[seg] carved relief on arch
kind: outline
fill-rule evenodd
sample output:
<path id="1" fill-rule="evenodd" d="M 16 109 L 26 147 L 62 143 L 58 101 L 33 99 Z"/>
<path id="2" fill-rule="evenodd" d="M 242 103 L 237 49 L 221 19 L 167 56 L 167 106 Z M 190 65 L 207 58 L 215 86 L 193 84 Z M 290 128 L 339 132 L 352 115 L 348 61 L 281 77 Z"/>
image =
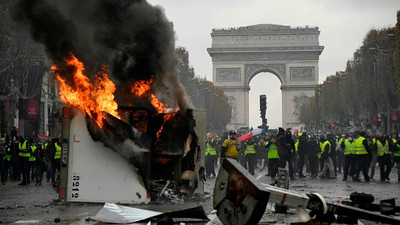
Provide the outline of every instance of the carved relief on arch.
<path id="1" fill-rule="evenodd" d="M 285 84 L 286 66 L 285 64 L 248 64 L 250 65 L 245 65 L 245 80 L 247 85 L 250 82 L 251 78 L 257 74 L 263 72 L 270 72 L 274 74 L 278 77 L 282 84 Z"/>
<path id="2" fill-rule="evenodd" d="M 231 107 L 231 121 L 229 122 L 233 123 L 237 122 L 238 119 L 237 118 L 238 111 L 237 107 L 236 98 L 233 96 L 228 96 L 228 103 Z"/>
<path id="3" fill-rule="evenodd" d="M 217 75 L 216 80 L 219 82 L 240 82 L 241 80 L 241 72 L 240 68 L 217 68 L 216 71 Z"/>
<path id="4" fill-rule="evenodd" d="M 301 96 L 294 96 L 293 100 L 294 104 L 294 108 L 293 115 L 299 120 L 300 120 L 299 116 L 300 116 L 301 109 L 303 105 L 309 103 L 310 99 L 310 97 L 303 95 L 299 95 Z"/>

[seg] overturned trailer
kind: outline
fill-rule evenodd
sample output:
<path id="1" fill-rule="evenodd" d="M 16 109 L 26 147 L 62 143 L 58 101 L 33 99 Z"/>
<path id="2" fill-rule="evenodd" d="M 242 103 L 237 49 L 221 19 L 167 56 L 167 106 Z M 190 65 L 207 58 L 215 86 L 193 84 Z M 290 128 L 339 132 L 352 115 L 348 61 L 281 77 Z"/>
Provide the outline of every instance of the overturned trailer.
<path id="1" fill-rule="evenodd" d="M 86 116 L 80 111 L 73 108 L 64 107 L 62 115 L 63 119 L 62 146 L 62 165 L 60 175 L 59 198 L 73 202 L 108 202 L 132 204 L 147 203 L 155 199 L 159 193 L 159 189 L 153 184 L 158 183 L 165 184 L 173 183 L 176 190 L 182 182 L 182 172 L 195 174 L 190 186 L 185 189 L 197 188 L 200 193 L 203 189 L 202 183 L 198 181 L 197 173 L 203 166 L 204 162 L 197 140 L 204 137 L 205 128 L 202 124 L 202 120 L 205 116 L 205 112 L 192 110 L 178 111 L 173 114 L 162 114 L 152 115 L 146 108 L 120 107 L 119 112 L 120 118 L 107 114 L 102 127 L 98 126 L 90 117 Z M 195 121 L 194 116 L 200 118 Z M 195 190 L 189 190 L 190 194 Z"/>
<path id="2" fill-rule="evenodd" d="M 215 183 L 213 201 L 213 206 L 217 211 L 217 215 L 222 223 L 225 225 L 244 224 L 248 225 L 257 224 L 263 216 L 268 203 L 276 204 L 296 209 L 300 221 L 306 224 L 331 224 L 336 220 L 335 215 L 339 217 L 346 217 L 343 223 L 357 224 L 359 219 L 371 220 L 378 223 L 393 224 L 400 224 L 400 219 L 393 216 L 388 216 L 386 209 L 380 213 L 371 210 L 380 206 L 369 207 L 372 209 L 357 207 L 347 204 L 342 204 L 326 201 L 324 197 L 317 193 L 313 193 L 305 194 L 258 182 L 254 177 L 235 160 L 226 158 L 222 163 Z M 384 201 L 380 208 L 388 208 L 390 202 Z M 393 199 L 392 207 L 392 212 L 397 211 Z"/>

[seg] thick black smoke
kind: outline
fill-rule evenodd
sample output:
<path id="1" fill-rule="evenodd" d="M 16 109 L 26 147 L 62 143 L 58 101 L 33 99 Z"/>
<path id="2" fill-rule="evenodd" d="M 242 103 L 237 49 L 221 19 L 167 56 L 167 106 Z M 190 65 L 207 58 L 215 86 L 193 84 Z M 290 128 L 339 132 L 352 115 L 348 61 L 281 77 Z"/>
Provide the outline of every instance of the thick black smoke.
<path id="1" fill-rule="evenodd" d="M 63 66 L 63 58 L 72 53 L 85 63 L 86 75 L 94 74 L 103 64 L 108 65 L 111 72 L 110 76 L 117 86 L 117 95 L 125 97 L 118 97 L 118 105 L 128 105 L 130 100 L 127 95 L 125 86 L 136 80 L 149 80 L 152 76 L 155 80 L 151 91 L 171 106 L 177 105 L 182 109 L 186 109 L 186 103 L 184 99 L 184 92 L 176 76 L 177 57 L 175 50 L 174 33 L 172 23 L 167 20 L 162 9 L 151 5 L 145 1 L 139 0 L 19 0 L 14 13 L 16 19 L 30 26 L 32 36 L 35 40 L 44 44 L 49 58 L 55 63 L 61 67 Z M 69 79 L 68 74 L 65 74 L 65 78 Z"/>

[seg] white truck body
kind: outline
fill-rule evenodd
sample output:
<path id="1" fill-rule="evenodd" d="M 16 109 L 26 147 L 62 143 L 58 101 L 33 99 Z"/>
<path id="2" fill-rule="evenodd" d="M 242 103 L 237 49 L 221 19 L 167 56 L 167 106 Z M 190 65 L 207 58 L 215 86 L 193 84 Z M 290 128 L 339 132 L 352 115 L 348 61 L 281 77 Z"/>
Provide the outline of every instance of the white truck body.
<path id="1" fill-rule="evenodd" d="M 67 168 L 66 200 L 73 202 L 106 202 L 128 204 L 148 203 L 150 200 L 141 178 L 135 169 L 121 156 L 116 152 L 109 148 L 105 147 L 103 143 L 94 141 L 89 134 L 86 124 L 85 118 L 83 113 L 78 113 L 70 120 L 69 135 L 69 146 Z"/>

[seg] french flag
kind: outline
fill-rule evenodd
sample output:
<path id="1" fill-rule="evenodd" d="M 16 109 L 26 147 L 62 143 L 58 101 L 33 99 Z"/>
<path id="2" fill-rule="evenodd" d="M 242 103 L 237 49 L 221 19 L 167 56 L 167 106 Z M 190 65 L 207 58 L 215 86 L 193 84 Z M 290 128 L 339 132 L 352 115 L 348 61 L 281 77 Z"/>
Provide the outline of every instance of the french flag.
<path id="1" fill-rule="evenodd" d="M 253 130 L 252 130 L 248 133 L 240 136 L 236 139 L 241 142 L 252 138 L 253 137 L 257 136 L 261 134 L 264 134 L 266 131 L 263 129 L 258 128 Z"/>

